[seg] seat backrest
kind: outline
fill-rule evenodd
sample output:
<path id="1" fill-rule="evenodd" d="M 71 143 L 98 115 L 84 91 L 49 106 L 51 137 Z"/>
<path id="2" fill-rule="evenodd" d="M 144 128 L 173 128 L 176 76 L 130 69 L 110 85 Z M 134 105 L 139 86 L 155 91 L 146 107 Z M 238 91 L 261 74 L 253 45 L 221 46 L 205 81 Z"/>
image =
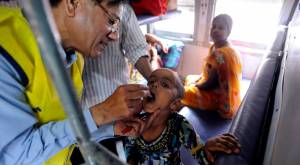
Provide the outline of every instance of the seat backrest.
<path id="1" fill-rule="evenodd" d="M 300 30 L 299 32 L 300 24 L 300 8 L 298 8 L 294 14 L 292 21 L 290 22 L 287 42 L 286 42 L 284 58 L 281 69 L 279 82 L 277 87 L 276 96 L 276 100 L 268 140 L 266 151 L 264 159 L 264 165 L 299 164 L 300 160 L 300 155 L 299 151 L 300 143 L 300 133 L 299 129 L 300 121 L 300 107 L 299 109 L 300 101 L 300 86 L 299 88 L 300 76 L 299 72 L 300 68 Z"/>

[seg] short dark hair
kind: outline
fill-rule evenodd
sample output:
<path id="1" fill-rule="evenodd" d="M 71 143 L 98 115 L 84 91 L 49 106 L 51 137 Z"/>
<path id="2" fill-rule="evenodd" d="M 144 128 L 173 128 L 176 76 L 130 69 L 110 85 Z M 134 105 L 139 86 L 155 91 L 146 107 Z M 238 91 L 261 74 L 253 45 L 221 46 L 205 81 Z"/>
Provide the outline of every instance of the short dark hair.
<path id="1" fill-rule="evenodd" d="M 170 69 L 164 68 L 165 70 L 169 70 L 174 75 L 175 79 L 175 85 L 177 89 L 177 97 L 176 95 L 175 99 L 179 99 L 177 98 L 182 99 L 184 96 L 184 86 L 181 79 L 179 74 L 176 72 Z"/>
<path id="2" fill-rule="evenodd" d="M 105 0 L 109 2 L 107 3 L 110 5 L 116 5 L 126 1 L 127 0 Z M 49 0 L 50 4 L 52 7 L 56 7 L 62 0 Z M 95 4 L 99 4 L 104 0 L 91 0 L 95 2 Z"/>
<path id="3" fill-rule="evenodd" d="M 182 99 L 184 96 L 184 87 L 182 82 L 178 74 L 178 73 L 175 72 L 176 78 L 176 83 L 178 91 L 177 89 L 177 93 L 178 92 L 177 98 L 178 98 Z"/>
<path id="4" fill-rule="evenodd" d="M 213 22 L 217 20 L 222 20 L 228 31 L 230 33 L 232 29 L 233 21 L 230 15 L 226 14 L 220 14 L 213 18 Z"/>

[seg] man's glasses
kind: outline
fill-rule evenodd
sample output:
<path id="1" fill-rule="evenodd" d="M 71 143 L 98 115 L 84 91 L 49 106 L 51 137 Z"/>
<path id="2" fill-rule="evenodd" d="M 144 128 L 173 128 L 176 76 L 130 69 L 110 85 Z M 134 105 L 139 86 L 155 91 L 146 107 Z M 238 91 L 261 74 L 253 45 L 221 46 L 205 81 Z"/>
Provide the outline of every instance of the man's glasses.
<path id="1" fill-rule="evenodd" d="M 108 22 L 110 26 L 110 29 L 111 33 L 117 32 L 119 27 L 120 19 L 119 17 L 112 14 L 101 4 L 99 4 L 100 7 L 104 12 L 108 18 L 109 22 Z"/>

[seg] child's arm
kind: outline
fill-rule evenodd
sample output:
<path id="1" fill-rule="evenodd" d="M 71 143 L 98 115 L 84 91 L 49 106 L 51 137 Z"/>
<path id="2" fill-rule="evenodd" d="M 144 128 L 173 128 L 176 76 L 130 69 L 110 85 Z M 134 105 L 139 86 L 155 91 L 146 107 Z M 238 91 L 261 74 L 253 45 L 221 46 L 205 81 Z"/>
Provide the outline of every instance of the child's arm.
<path id="1" fill-rule="evenodd" d="M 209 164 L 213 162 L 214 162 L 214 153 L 217 152 L 222 152 L 230 154 L 233 153 L 239 153 L 240 151 L 240 145 L 237 138 L 234 136 L 230 134 L 224 134 L 208 139 L 205 144 L 201 141 L 198 135 L 193 128 L 193 126 L 185 119 L 181 122 L 180 135 L 181 143 L 188 149 L 189 149 L 193 157 L 198 160 L 199 164 Z"/>
<path id="2" fill-rule="evenodd" d="M 209 161 L 212 162 L 214 162 L 214 158 L 213 153 L 216 152 L 223 152 L 229 154 L 236 153 L 237 155 L 240 151 L 240 145 L 237 138 L 231 134 L 227 133 L 225 134 L 219 135 L 211 138 L 206 141 L 205 148 L 205 152 Z"/>
<path id="3" fill-rule="evenodd" d="M 201 141 L 198 135 L 195 131 L 192 125 L 185 119 L 183 119 L 181 123 L 181 127 L 179 133 L 180 137 L 180 141 L 190 152 L 195 159 L 197 159 L 199 164 L 202 165 L 206 164 L 205 165 L 209 164 L 209 163 L 206 158 L 205 147 L 204 143 Z"/>

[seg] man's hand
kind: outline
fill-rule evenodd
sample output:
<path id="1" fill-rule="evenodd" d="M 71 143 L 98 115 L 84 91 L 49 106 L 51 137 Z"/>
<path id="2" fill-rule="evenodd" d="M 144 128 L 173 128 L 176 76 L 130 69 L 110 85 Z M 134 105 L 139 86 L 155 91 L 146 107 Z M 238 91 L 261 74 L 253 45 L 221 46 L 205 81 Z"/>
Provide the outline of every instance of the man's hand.
<path id="1" fill-rule="evenodd" d="M 239 143 L 237 138 L 231 134 L 227 133 L 228 134 L 223 134 L 209 139 L 206 141 L 205 148 L 205 152 L 207 156 L 207 158 L 210 162 L 214 162 L 214 158 L 213 153 L 216 152 L 223 152 L 229 154 L 233 153 L 238 154 L 240 151 L 240 143 Z"/>
<path id="2" fill-rule="evenodd" d="M 143 98 L 150 95 L 150 93 L 147 86 L 142 85 L 138 84 L 129 84 L 127 85 L 123 85 L 117 88 L 114 93 L 103 102 L 99 104 L 98 104 L 91 108 L 91 113 L 93 117 L 94 120 L 98 126 L 103 124 L 122 119 L 127 118 L 139 113 L 141 111 L 142 103 L 142 98 Z"/>

